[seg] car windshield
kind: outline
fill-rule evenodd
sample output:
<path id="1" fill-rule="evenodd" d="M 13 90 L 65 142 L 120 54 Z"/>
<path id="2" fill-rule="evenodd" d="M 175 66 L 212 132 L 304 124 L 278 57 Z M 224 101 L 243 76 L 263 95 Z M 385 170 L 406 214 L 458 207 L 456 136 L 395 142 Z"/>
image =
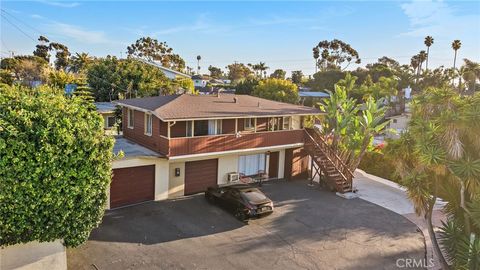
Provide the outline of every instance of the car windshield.
<path id="1" fill-rule="evenodd" d="M 242 195 L 249 201 L 255 201 L 264 200 L 267 198 L 263 193 L 256 189 L 252 189 L 248 190 L 242 191 Z"/>

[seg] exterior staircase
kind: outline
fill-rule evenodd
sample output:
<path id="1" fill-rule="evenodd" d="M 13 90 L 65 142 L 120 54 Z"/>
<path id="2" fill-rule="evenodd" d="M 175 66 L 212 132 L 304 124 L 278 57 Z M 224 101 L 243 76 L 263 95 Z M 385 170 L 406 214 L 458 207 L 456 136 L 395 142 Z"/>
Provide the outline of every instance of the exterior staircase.
<path id="1" fill-rule="evenodd" d="M 327 185 L 332 189 L 340 193 L 352 192 L 352 184 L 353 174 L 348 167 L 331 147 L 327 143 L 321 134 L 314 129 L 308 128 L 304 130 L 306 131 L 305 141 L 305 149 L 311 157 L 313 163 L 315 163 L 325 177 Z M 312 163 L 312 172 L 314 167 Z"/>

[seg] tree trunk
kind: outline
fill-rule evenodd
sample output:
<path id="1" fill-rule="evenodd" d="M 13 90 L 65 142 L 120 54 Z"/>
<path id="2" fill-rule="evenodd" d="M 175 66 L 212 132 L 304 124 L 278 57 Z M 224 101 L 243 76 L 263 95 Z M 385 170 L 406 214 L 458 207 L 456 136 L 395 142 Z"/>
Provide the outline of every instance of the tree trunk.
<path id="1" fill-rule="evenodd" d="M 457 50 L 455 50 L 454 59 L 453 68 L 455 71 L 456 60 L 457 54 Z"/>
<path id="2" fill-rule="evenodd" d="M 434 251 L 436 254 L 439 260 L 443 270 L 449 270 L 449 266 L 442 254 L 439 244 L 434 231 L 433 229 L 432 218 L 433 209 L 437 198 L 438 197 L 434 196 L 429 203 L 427 211 L 425 214 L 425 218 L 427 225 L 427 227 L 430 238 Z"/>
<path id="3" fill-rule="evenodd" d="M 426 71 L 428 71 L 428 67 L 429 53 L 429 46 L 427 47 L 427 51 L 426 66 Z"/>

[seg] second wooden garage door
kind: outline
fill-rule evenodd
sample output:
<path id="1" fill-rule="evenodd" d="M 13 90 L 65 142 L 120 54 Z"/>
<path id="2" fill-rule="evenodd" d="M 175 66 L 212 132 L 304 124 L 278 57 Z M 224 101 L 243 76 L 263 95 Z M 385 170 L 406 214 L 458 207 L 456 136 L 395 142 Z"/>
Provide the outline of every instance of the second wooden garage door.
<path id="1" fill-rule="evenodd" d="M 185 163 L 185 187 L 184 191 L 185 195 L 193 194 L 195 193 L 204 192 L 208 187 L 217 185 L 217 166 L 218 162 L 217 159 L 211 159 L 207 160 L 195 161 Z"/>
<path id="2" fill-rule="evenodd" d="M 110 188 L 110 208 L 114 208 L 147 201 L 154 200 L 154 191 L 155 165 L 150 166 L 143 166 L 115 169 L 113 171 L 113 177 Z"/>

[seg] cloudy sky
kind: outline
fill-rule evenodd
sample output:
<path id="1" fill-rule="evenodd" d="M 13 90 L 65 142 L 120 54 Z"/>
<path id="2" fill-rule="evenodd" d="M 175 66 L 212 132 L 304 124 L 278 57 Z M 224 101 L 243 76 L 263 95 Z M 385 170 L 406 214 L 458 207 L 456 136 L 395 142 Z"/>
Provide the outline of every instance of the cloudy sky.
<path id="1" fill-rule="evenodd" d="M 222 68 L 235 61 L 246 63 L 266 62 L 270 69 L 282 68 L 288 71 L 303 70 L 305 74 L 313 74 L 314 64 L 311 50 L 320 40 L 337 38 L 351 44 L 359 53 L 363 63 L 375 62 L 378 57 L 387 56 L 394 58 L 403 63 L 409 63 L 410 57 L 424 48 L 423 40 L 426 35 L 432 35 L 435 40 L 431 50 L 429 66 L 452 65 L 453 57 L 451 43 L 455 38 L 463 41 L 458 57 L 480 61 L 480 1 L 374 1 L 330 2 L 326 1 L 306 2 L 226 2 L 174 2 L 152 1 L 143 2 L 123 1 L 9 1 L 1 0 L 1 54 L 3 58 L 13 51 L 17 54 L 32 54 L 39 34 L 46 35 L 50 40 L 66 44 L 72 52 L 86 52 L 95 56 L 116 55 L 125 56 L 126 47 L 142 36 L 150 36 L 166 42 L 192 66 L 196 66 L 196 55 L 202 55 L 201 65 L 203 73 L 210 64 Z"/>

